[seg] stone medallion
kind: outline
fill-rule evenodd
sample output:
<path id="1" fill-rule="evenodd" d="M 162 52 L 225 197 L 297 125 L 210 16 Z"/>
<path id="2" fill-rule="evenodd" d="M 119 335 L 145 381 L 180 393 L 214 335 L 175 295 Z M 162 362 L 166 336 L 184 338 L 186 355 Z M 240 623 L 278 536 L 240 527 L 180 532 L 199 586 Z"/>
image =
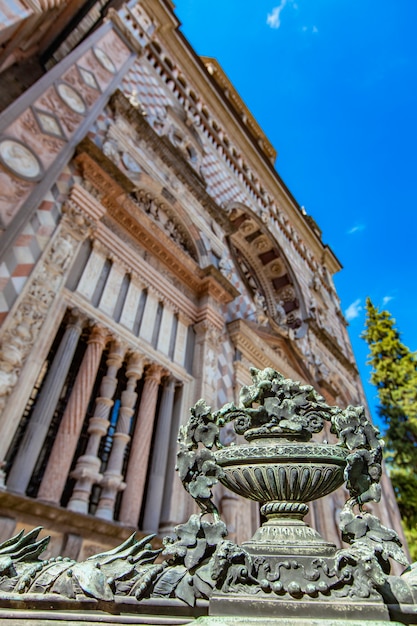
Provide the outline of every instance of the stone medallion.
<path id="1" fill-rule="evenodd" d="M 124 165 L 130 172 L 137 173 L 141 172 L 141 169 L 139 165 L 135 160 L 129 153 L 125 152 L 122 155 L 122 161 Z"/>
<path id="2" fill-rule="evenodd" d="M 14 138 L 9 138 L 5 137 L 0 140 L 0 162 L 16 176 L 32 181 L 39 180 L 43 174 L 43 168 L 40 161 L 34 152 L 22 142 Z"/>
<path id="3" fill-rule="evenodd" d="M 113 62 L 104 50 L 100 47 L 94 46 L 93 49 L 94 54 L 101 66 L 114 75 L 116 72 L 116 68 Z"/>
<path id="4" fill-rule="evenodd" d="M 86 113 L 87 107 L 83 98 L 72 86 L 63 82 L 61 82 L 56 85 L 56 89 L 60 97 L 69 108 L 76 113 L 83 115 Z"/>

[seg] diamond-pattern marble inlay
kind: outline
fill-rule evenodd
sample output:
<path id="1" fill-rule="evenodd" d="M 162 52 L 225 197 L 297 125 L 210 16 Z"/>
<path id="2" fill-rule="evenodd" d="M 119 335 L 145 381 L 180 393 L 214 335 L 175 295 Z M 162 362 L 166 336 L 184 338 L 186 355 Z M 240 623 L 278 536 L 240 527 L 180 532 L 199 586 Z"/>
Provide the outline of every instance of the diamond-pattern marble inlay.
<path id="1" fill-rule="evenodd" d="M 78 65 L 77 66 L 77 67 L 82 79 L 86 85 L 90 87 L 99 91 L 100 91 L 100 88 L 94 75 L 91 71 L 84 68 Z"/>
<path id="2" fill-rule="evenodd" d="M 64 132 L 58 118 L 49 112 L 39 109 L 34 108 L 33 112 L 39 125 L 39 126 L 43 133 L 62 139 L 66 139 Z"/>

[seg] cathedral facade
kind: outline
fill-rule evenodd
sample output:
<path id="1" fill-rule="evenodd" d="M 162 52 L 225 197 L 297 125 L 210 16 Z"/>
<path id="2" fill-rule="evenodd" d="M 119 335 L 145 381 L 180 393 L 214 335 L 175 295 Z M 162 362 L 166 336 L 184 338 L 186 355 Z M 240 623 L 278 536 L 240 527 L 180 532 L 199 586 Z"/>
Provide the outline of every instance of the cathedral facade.
<path id="1" fill-rule="evenodd" d="M 118 543 L 134 530 L 165 535 L 191 514 L 193 505 L 174 472 L 177 431 L 191 407 L 202 396 L 214 409 L 238 398 L 240 386 L 250 383 L 249 367 L 272 367 L 286 376 L 314 386 L 330 404 L 366 404 L 332 277 L 342 267 L 331 249 L 322 242 L 320 228 L 295 200 L 274 168 L 275 151 L 215 59 L 198 57 L 181 33 L 170 0 L 136 0 L 109 8 L 105 21 L 98 19 L 101 3 L 92 3 L 74 24 L 75 2 L 5 2 L 9 12 L 0 35 L 2 76 L 12 81 L 0 119 L 0 225 L 2 241 L 0 263 L 0 451 L 2 482 L 0 491 L 1 541 L 21 529 L 42 525 L 51 537 L 50 556 L 61 554 L 81 559 Z M 215 496 L 234 541 L 248 539 L 260 523 L 258 507 L 219 487 Z M 346 497 L 340 490 L 332 499 L 311 503 L 309 522 L 328 539 L 338 543 L 337 517 Z M 384 524 L 402 533 L 392 487 L 385 477 L 383 498 L 377 510 Z M 19 67 L 37 67 L 31 86 L 23 83 Z"/>

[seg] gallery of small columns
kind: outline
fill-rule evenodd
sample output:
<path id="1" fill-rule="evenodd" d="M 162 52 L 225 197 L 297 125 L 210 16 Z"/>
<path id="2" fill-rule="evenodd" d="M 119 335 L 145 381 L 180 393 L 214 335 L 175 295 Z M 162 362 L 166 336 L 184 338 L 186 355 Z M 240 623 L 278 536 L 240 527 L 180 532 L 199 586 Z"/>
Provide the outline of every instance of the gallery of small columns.
<path id="1" fill-rule="evenodd" d="M 151 362 L 141 353 L 127 348 L 104 327 L 89 320 L 75 309 L 65 317 L 59 336 L 59 342 L 33 403 L 20 443 L 14 446 L 6 488 L 13 493 L 25 494 L 42 455 L 46 457 L 37 496 L 43 502 L 60 505 L 65 498 L 67 509 L 81 513 L 89 513 L 106 520 L 117 519 L 124 524 L 157 532 L 160 523 L 164 502 L 169 496 L 175 460 L 175 452 L 170 445 L 176 438 L 179 417 L 174 410 L 182 391 L 182 385 L 162 365 Z M 57 430 L 51 434 L 54 415 L 67 386 L 68 391 Z M 74 357 L 79 353 L 81 342 L 86 347 L 79 363 L 73 364 Z M 78 457 L 80 437 L 84 430 L 84 448 Z M 166 482 L 167 465 L 171 478 Z"/>

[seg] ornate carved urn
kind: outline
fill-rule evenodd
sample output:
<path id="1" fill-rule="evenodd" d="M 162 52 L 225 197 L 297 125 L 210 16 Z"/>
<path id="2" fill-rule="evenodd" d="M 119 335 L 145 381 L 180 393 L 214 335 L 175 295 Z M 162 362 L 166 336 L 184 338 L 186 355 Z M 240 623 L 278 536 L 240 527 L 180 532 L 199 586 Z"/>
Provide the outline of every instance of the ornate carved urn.
<path id="1" fill-rule="evenodd" d="M 324 543 L 318 534 L 301 521 L 308 511 L 308 502 L 327 495 L 342 485 L 349 450 L 341 445 L 311 440 L 313 435 L 322 431 L 326 418 L 330 421 L 342 412 L 338 409 L 328 407 L 312 387 L 289 380 L 271 368 L 261 371 L 252 369 L 253 385 L 242 388 L 240 395 L 240 408 L 227 404 L 217 415 L 217 419 L 234 422 L 235 432 L 246 439 L 248 443 L 218 449 L 214 454 L 217 463 L 224 471 L 218 479 L 232 491 L 244 497 L 258 501 L 261 505 L 261 513 L 267 520 L 257 532 L 252 541 L 244 545 L 249 551 L 260 552 L 266 547 L 262 543 L 274 543 L 274 550 L 281 553 L 291 551 L 293 544 L 303 543 L 317 551 L 317 543 L 322 543 L 322 551 L 329 553 L 330 544 Z"/>

